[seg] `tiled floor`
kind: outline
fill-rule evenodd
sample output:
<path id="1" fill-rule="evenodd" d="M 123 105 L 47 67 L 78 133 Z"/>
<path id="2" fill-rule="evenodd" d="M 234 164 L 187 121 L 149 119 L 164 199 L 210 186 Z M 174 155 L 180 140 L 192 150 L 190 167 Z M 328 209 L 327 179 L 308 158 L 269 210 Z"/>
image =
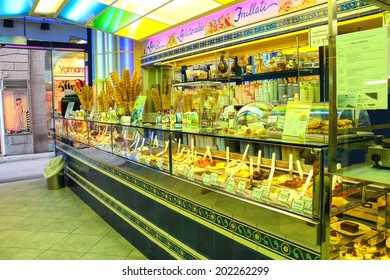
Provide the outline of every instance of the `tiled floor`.
<path id="1" fill-rule="evenodd" d="M 37 179 L 0 184 L 0 260 L 97 260 L 147 260 L 145 256 L 113 229 L 67 187 L 56 190 L 47 190 L 45 178 Z"/>

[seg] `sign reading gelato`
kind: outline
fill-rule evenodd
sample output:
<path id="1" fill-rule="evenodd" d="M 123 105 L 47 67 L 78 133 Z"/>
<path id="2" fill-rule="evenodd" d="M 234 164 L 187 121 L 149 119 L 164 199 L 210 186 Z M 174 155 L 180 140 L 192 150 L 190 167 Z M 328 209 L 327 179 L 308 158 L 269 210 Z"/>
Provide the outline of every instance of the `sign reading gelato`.
<path id="1" fill-rule="evenodd" d="M 162 50 L 170 48 L 193 41 L 225 31 L 270 18 L 278 15 L 278 0 L 258 0 L 256 1 L 249 1 L 233 6 L 180 27 L 163 33 L 150 39 L 145 41 L 144 46 L 144 55 L 148 55 Z"/>
<path id="2" fill-rule="evenodd" d="M 255 1 L 251 0 L 235 5 L 205 17 L 183 26 L 168 31 L 144 41 L 144 55 L 148 55 L 183 44 L 236 28 L 263 21 L 277 16 L 281 14 L 285 14 L 306 8 L 327 1 L 321 0 L 257 0 Z"/>

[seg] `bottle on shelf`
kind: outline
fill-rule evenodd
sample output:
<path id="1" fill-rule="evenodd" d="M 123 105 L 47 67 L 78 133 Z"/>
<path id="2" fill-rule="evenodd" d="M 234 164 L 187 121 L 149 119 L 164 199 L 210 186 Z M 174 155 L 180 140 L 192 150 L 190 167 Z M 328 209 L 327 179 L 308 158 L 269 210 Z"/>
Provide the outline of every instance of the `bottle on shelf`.
<path id="1" fill-rule="evenodd" d="M 173 106 L 171 106 L 169 117 L 170 130 L 171 129 L 172 131 L 175 127 L 176 120 L 176 116 L 175 112 L 173 108 Z"/>
<path id="2" fill-rule="evenodd" d="M 238 59 L 237 55 L 234 59 L 234 61 L 231 67 L 231 71 L 234 76 L 238 77 L 242 76 L 242 72 L 241 68 L 238 64 Z"/>
<path id="3" fill-rule="evenodd" d="M 309 101 L 309 95 L 306 83 L 302 81 L 300 83 L 300 101 Z"/>
<path id="4" fill-rule="evenodd" d="M 227 65 L 226 61 L 224 59 L 224 55 L 221 55 L 219 64 L 218 65 L 218 71 L 222 74 L 226 73 L 227 71 L 228 66 Z"/>
<path id="5" fill-rule="evenodd" d="M 313 84 L 314 83 L 308 82 L 307 86 L 308 96 L 308 101 L 314 102 L 315 100 L 315 88 Z"/>

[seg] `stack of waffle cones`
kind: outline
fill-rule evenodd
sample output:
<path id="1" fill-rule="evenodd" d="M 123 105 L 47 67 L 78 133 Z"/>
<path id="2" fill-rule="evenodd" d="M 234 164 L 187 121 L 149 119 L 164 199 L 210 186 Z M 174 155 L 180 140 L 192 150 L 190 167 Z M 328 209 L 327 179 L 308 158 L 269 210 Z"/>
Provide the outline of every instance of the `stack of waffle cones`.
<path id="1" fill-rule="evenodd" d="M 161 112 L 162 108 L 161 100 L 159 92 L 156 88 L 152 88 L 151 91 L 151 95 L 155 108 L 155 109 L 157 112 Z"/>
<path id="2" fill-rule="evenodd" d="M 202 88 L 195 91 L 190 91 L 186 90 L 183 92 L 176 90 L 178 92 L 178 96 L 173 96 L 173 102 L 178 99 L 178 103 L 181 103 L 182 108 L 183 112 L 190 112 L 192 111 L 203 112 L 206 102 L 209 110 L 210 108 L 212 112 L 216 112 L 218 109 L 218 103 L 219 95 L 220 91 L 216 90 L 212 90 L 211 88 Z"/>
<path id="3" fill-rule="evenodd" d="M 134 106 L 135 99 L 142 93 L 142 87 L 141 78 L 135 70 L 130 78 L 130 72 L 127 68 L 122 71 L 122 79 L 119 78 L 119 74 L 116 71 L 109 73 L 112 82 L 114 86 L 114 91 L 113 96 L 116 104 L 121 107 L 123 112 L 126 112 L 128 107 L 130 113 L 132 113 Z"/>
<path id="4" fill-rule="evenodd" d="M 93 103 L 93 92 L 91 87 L 87 86 L 84 86 L 79 89 L 78 87 L 74 87 L 74 90 L 84 110 L 90 111 L 92 109 Z"/>
<path id="5" fill-rule="evenodd" d="M 111 109 L 113 106 L 113 102 L 114 94 L 117 94 L 108 78 L 106 78 L 105 81 L 105 86 L 106 90 L 99 93 L 97 97 L 98 103 L 99 108 L 98 106 L 99 111 L 108 111 L 110 107 Z"/>
<path id="6" fill-rule="evenodd" d="M 162 97 L 162 109 L 165 110 L 170 110 L 171 108 L 171 95 L 169 94 L 164 94 L 160 97 Z"/>

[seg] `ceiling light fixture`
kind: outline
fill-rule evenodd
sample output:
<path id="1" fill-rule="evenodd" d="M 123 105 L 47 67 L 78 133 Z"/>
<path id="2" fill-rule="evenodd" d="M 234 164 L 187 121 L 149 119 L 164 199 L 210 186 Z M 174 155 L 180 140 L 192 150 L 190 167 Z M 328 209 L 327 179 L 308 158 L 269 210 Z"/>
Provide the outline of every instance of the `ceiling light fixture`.
<path id="1" fill-rule="evenodd" d="M 61 6 L 63 4 L 64 0 L 40 0 L 37 5 L 34 11 L 34 14 L 41 15 L 52 15 L 56 13 Z"/>

